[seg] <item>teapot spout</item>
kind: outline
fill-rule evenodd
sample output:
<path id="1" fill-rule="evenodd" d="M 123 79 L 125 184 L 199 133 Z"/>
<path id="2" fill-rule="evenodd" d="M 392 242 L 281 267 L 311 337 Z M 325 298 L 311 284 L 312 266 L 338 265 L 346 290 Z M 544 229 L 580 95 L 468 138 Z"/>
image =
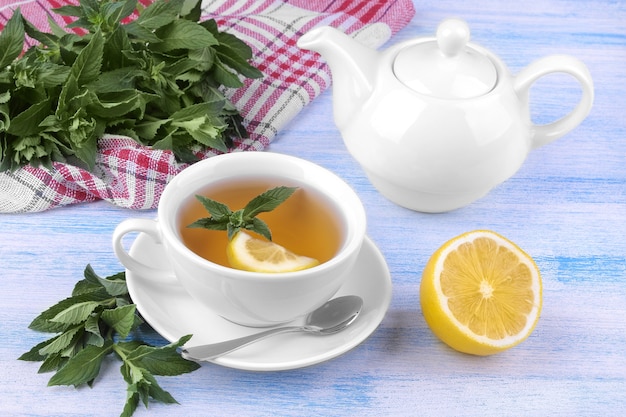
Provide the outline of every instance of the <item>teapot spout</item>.
<path id="1" fill-rule="evenodd" d="M 332 27 L 327 26 L 313 29 L 301 37 L 297 43 L 298 47 L 317 52 L 326 60 L 330 67 L 332 75 L 334 116 L 337 127 L 341 130 L 351 119 L 350 115 L 359 109 L 363 101 L 372 94 L 376 68 L 378 67 L 378 52 L 362 44 L 339 30 Z"/>

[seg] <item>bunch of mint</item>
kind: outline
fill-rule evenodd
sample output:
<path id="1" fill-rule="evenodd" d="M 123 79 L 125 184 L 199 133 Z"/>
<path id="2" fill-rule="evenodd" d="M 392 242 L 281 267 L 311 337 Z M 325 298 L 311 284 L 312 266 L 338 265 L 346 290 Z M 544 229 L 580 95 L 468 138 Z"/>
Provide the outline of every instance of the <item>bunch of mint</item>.
<path id="1" fill-rule="evenodd" d="M 245 138 L 247 134 L 238 111 L 220 91 L 222 87 L 241 88 L 243 78 L 259 78 L 263 74 L 248 62 L 252 56 L 251 49 L 237 37 L 219 31 L 214 20 L 200 22 L 201 0 L 158 0 L 140 11 L 137 0 L 81 0 L 79 6 L 67 5 L 54 10 L 57 14 L 76 18 L 66 29 L 79 28 L 85 33 L 81 35 L 62 29 L 49 17 L 51 33 L 42 32 L 24 18 L 17 8 L 0 35 L 0 171 L 13 170 L 26 164 L 50 166 L 53 161 L 68 161 L 93 171 L 97 150 L 97 140 L 105 133 L 129 136 L 144 145 L 173 151 L 178 161 L 191 163 L 197 160 L 196 151 L 208 148 L 226 151 L 233 146 L 233 138 Z M 26 35 L 39 42 L 22 55 Z M 135 20 L 127 19 L 136 9 L 140 13 Z"/>
<path id="2" fill-rule="evenodd" d="M 189 340 L 191 335 L 182 337 L 179 341 L 160 347 L 151 346 L 140 339 L 129 337 L 143 322 L 129 296 L 124 272 L 105 278 L 100 278 L 88 264 L 84 272 L 84 278 L 75 285 L 72 295 L 49 308 L 33 320 L 29 327 L 34 330 L 57 335 L 35 346 L 18 359 L 28 361 L 42 361 L 39 373 L 56 371 L 47 385 L 68 385 L 79 386 L 85 384 L 92 386 L 105 357 L 113 353 L 122 361 L 120 370 L 127 385 L 127 399 L 121 417 L 129 417 L 134 413 L 140 401 L 147 407 L 150 398 L 165 403 L 177 403 L 173 396 L 159 386 L 155 376 L 174 376 L 194 371 L 200 367 L 197 363 L 183 359 L 176 349 Z"/>

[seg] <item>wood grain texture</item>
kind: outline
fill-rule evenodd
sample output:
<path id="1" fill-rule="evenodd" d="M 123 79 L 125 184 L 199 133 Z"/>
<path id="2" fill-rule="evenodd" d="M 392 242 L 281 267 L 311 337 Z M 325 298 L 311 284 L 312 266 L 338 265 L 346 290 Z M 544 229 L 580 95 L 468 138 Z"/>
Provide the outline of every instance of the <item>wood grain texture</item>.
<path id="1" fill-rule="evenodd" d="M 417 213 L 395 206 L 375 191 L 346 150 L 332 120 L 331 91 L 324 92 L 279 134 L 269 150 L 304 157 L 332 170 L 353 186 L 363 200 L 368 216 L 368 233 L 386 257 L 394 284 L 392 304 L 380 328 L 361 345 L 337 359 L 304 369 L 271 373 L 245 372 L 208 364 L 190 375 L 160 379 L 181 405 L 151 404 L 149 411 L 140 407 L 135 416 L 209 415 L 266 416 L 604 416 L 626 414 L 626 131 L 626 3 L 618 1 L 545 0 L 540 2 L 432 0 L 415 1 L 417 13 L 411 25 L 400 32 L 389 44 L 434 33 L 439 20 L 456 15 L 469 21 L 473 40 L 495 51 L 515 73 L 536 58 L 555 53 L 570 53 L 588 64 L 597 88 L 594 109 L 582 125 L 562 139 L 532 152 L 518 173 L 478 202 L 451 213 L 435 215 Z M 128 217 L 154 217 L 155 212 L 132 212 L 100 202 L 35 214 L 0 215 L 0 410 L 6 416 L 118 416 L 126 395 L 118 364 L 111 360 L 93 388 L 46 387 L 49 375 L 37 374 L 38 364 L 16 361 L 19 355 L 46 337 L 26 328 L 40 311 L 69 294 L 88 262 L 103 276 L 122 270 L 109 243 L 114 227 Z M 438 246 L 453 236 L 477 228 L 491 228 L 516 242 L 536 260 L 544 279 L 544 308 L 536 331 L 522 345 L 497 356 L 479 358 L 454 352 L 438 341 L 427 327 L 420 312 L 418 292 L 422 268 Z M 568 77 L 554 76 L 539 83 L 533 90 L 533 118 L 545 123 L 566 113 L 581 94 Z M 165 343 L 156 333 L 147 332 L 145 336 L 155 343 Z"/>

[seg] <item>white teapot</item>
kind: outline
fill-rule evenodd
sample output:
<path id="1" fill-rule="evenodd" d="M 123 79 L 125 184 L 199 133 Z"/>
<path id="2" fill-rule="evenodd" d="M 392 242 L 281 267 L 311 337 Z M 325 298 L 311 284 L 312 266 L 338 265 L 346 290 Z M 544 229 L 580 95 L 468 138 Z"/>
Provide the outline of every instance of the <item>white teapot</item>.
<path id="1" fill-rule="evenodd" d="M 564 135 L 582 122 L 591 109 L 594 94 L 592 79 L 586 66 L 575 58 L 564 55 L 549 56 L 532 63 L 515 76 L 511 75 L 502 61 L 491 52 L 469 41 L 469 29 L 464 21 L 449 18 L 439 25 L 436 37 L 420 38 L 403 42 L 381 52 L 368 48 L 336 29 L 329 27 L 321 27 L 311 30 L 299 39 L 298 47 L 319 52 L 329 63 L 333 79 L 333 98 L 334 120 L 350 153 L 360 164 L 374 186 L 385 196 L 399 205 L 422 212 L 445 212 L 465 206 L 487 194 L 492 188 L 512 176 L 521 166 L 529 151 Z M 582 98 L 573 110 L 561 119 L 545 125 L 536 125 L 530 120 L 529 89 L 538 78 L 553 72 L 569 73 L 581 84 Z"/>

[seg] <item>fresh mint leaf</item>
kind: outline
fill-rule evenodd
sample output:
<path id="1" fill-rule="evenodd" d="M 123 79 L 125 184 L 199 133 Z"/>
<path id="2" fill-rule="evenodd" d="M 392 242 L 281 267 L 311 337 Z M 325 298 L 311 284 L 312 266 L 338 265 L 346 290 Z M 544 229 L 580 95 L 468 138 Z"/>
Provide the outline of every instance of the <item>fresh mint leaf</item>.
<path id="1" fill-rule="evenodd" d="M 151 397 L 158 401 L 162 402 L 166 404 L 179 404 L 170 393 L 165 390 L 161 388 L 157 381 L 150 373 L 144 375 L 145 384 L 147 385 L 148 389 L 148 395 L 144 397 L 144 403 L 147 408 L 148 402 L 146 397 Z"/>
<path id="2" fill-rule="evenodd" d="M 192 228 L 203 228 L 209 230 L 227 230 L 229 223 L 229 219 L 227 218 L 219 220 L 211 217 L 199 219 L 187 226 L 187 227 Z"/>
<path id="3" fill-rule="evenodd" d="M 0 33 L 0 68 L 3 68 L 11 64 L 21 53 L 24 45 L 25 37 L 24 26 L 21 13 L 20 8 L 17 8 Z"/>
<path id="4" fill-rule="evenodd" d="M 137 408 L 139 401 L 139 395 L 137 391 L 136 386 L 134 384 L 127 386 L 127 399 L 120 417 L 129 417 L 133 415 Z"/>
<path id="5" fill-rule="evenodd" d="M 182 9 L 182 1 L 178 0 L 165 1 L 155 1 L 142 11 L 136 21 L 137 24 L 148 30 L 156 30 L 176 20 Z"/>
<path id="6" fill-rule="evenodd" d="M 59 65 L 52 63 L 46 63 L 38 66 L 37 70 L 37 80 L 38 84 L 45 89 L 51 89 L 57 87 L 65 82 L 71 70 L 65 66 Z M 50 97 L 56 97 L 53 93 Z"/>
<path id="7" fill-rule="evenodd" d="M 39 350 L 39 354 L 44 356 L 52 354 L 58 353 L 64 350 L 74 342 L 76 341 L 76 338 L 81 336 L 82 326 L 74 326 L 57 336 L 51 339 L 43 346 Z"/>
<path id="8" fill-rule="evenodd" d="M 62 331 L 67 327 L 67 323 L 52 320 L 64 311 L 71 308 L 73 305 L 80 304 L 87 302 L 97 302 L 106 300 L 106 295 L 99 293 L 91 293 L 89 294 L 83 294 L 67 298 L 57 303 L 43 312 L 33 320 L 29 326 L 30 329 L 37 331 L 54 333 Z"/>
<path id="9" fill-rule="evenodd" d="M 215 36 L 219 43 L 219 46 L 215 47 L 219 60 L 237 72 L 248 78 L 258 78 L 263 75 L 259 70 L 248 63 L 248 62 L 252 57 L 252 49 L 233 35 L 226 33 L 218 32 Z"/>
<path id="10" fill-rule="evenodd" d="M 157 30 L 156 34 L 162 41 L 153 46 L 153 50 L 160 52 L 166 52 L 178 49 L 198 49 L 219 44 L 212 34 L 201 26 L 188 20 L 176 20 Z"/>
<path id="11" fill-rule="evenodd" d="M 212 120 L 211 116 L 202 116 L 194 119 L 182 121 L 174 121 L 170 124 L 179 130 L 183 130 L 197 142 L 208 147 L 217 149 L 223 152 L 229 151 L 221 139 L 221 134 L 227 128 L 226 124 L 221 124 L 217 121 Z"/>
<path id="12" fill-rule="evenodd" d="M 42 32 L 35 26 L 25 19 L 23 19 L 24 28 L 27 35 L 32 38 L 36 40 L 46 47 L 53 51 L 57 50 L 59 46 L 59 38 L 51 33 Z"/>
<path id="13" fill-rule="evenodd" d="M 216 63 L 212 71 L 212 73 L 220 82 L 232 87 L 236 87 L 242 84 L 237 76 L 237 72 L 248 78 L 258 78 L 262 77 L 262 73 L 248 62 L 253 57 L 252 49 L 234 35 L 219 31 L 215 20 L 209 19 L 200 24 L 212 33 L 219 43 L 214 49 L 216 53 L 215 59 Z"/>
<path id="14" fill-rule="evenodd" d="M 85 344 L 95 345 L 100 347 L 103 346 L 105 341 L 100 324 L 101 314 L 92 314 L 85 320 L 84 327 L 85 332 L 87 332 L 85 342 Z"/>
<path id="15" fill-rule="evenodd" d="M 209 21 L 211 26 L 209 30 L 216 38 L 219 42 L 219 48 L 217 48 L 221 56 L 229 57 L 236 60 L 243 65 L 250 65 L 246 62 L 253 57 L 252 49 L 244 42 L 232 34 L 224 32 L 220 32 L 214 19 Z M 208 26 L 204 25 L 202 26 L 206 27 Z"/>
<path id="16" fill-rule="evenodd" d="M 59 369 L 67 362 L 68 358 L 63 356 L 60 354 L 55 354 L 53 355 L 48 355 L 43 361 L 39 369 L 38 368 L 38 373 L 45 373 L 55 371 Z"/>
<path id="17" fill-rule="evenodd" d="M 108 309 L 102 312 L 101 319 L 116 331 L 123 340 L 128 336 L 134 325 L 135 319 L 136 306 L 133 304 L 129 304 L 124 306 L 118 307 L 112 310 Z"/>
<path id="18" fill-rule="evenodd" d="M 111 28 L 116 27 L 117 24 L 124 19 L 130 16 L 137 7 L 137 0 L 130 1 L 122 1 L 110 3 L 104 3 L 101 11 L 102 15 L 107 26 Z"/>
<path id="19" fill-rule="evenodd" d="M 91 265 L 87 265 L 84 272 L 85 280 L 87 282 L 94 288 L 102 287 L 110 296 L 120 296 L 128 294 L 128 291 L 124 273 L 118 273 L 106 278 L 102 278 L 96 274 Z"/>
<path id="20" fill-rule="evenodd" d="M 272 237 L 270 229 L 268 225 L 262 220 L 254 216 L 250 225 L 245 228 L 251 230 L 263 236 L 268 240 L 271 241 Z M 228 237 L 232 239 L 232 236 Z"/>
<path id="21" fill-rule="evenodd" d="M 58 98 L 58 104 L 54 113 L 58 121 L 63 121 L 76 114 L 81 109 L 76 105 L 77 97 L 81 94 L 81 90 L 75 75 L 75 74 L 71 72 L 62 88 Z M 82 94 L 85 94 L 86 90 L 82 90 Z"/>
<path id="22" fill-rule="evenodd" d="M 101 73 L 97 79 L 87 85 L 87 88 L 91 89 L 99 95 L 129 90 L 139 93 L 134 87 L 136 79 L 141 76 L 141 71 L 129 66 L 127 67 L 118 68 Z"/>
<path id="23" fill-rule="evenodd" d="M 216 221 L 218 221 L 229 217 L 232 213 L 228 206 L 222 203 L 216 201 L 204 196 L 200 195 L 196 195 L 196 199 L 197 199 L 201 202 L 203 206 Z"/>
<path id="24" fill-rule="evenodd" d="M 172 114 L 171 118 L 179 122 L 194 120 L 200 117 L 217 114 L 224 106 L 224 100 L 216 100 L 214 101 L 200 103 L 188 106 Z"/>
<path id="25" fill-rule="evenodd" d="M 51 109 L 51 102 L 48 100 L 44 100 L 31 106 L 11 119 L 11 123 L 7 131 L 7 133 L 18 136 L 31 136 L 39 133 L 42 129 L 39 125 L 50 113 Z"/>
<path id="26" fill-rule="evenodd" d="M 162 127 L 170 123 L 170 119 L 158 119 L 154 120 L 146 120 L 142 123 L 135 125 L 135 132 L 141 136 L 151 141 L 156 138 L 159 131 Z M 171 149 L 173 145 L 173 140 L 169 143 L 160 149 Z M 162 141 L 167 138 L 163 138 Z"/>
<path id="27" fill-rule="evenodd" d="M 228 206 L 204 196 L 200 195 L 196 195 L 196 200 L 197 198 L 212 217 L 198 219 L 186 227 L 193 228 L 204 228 L 210 230 L 226 230 L 229 240 L 233 238 L 236 233 L 242 229 L 253 231 L 263 236 L 270 241 L 272 240 L 271 232 L 267 224 L 256 216 L 264 212 L 272 211 L 280 205 L 296 191 L 298 187 L 290 187 L 280 186 L 271 189 L 255 197 L 242 209 L 233 212 Z"/>
<path id="28" fill-rule="evenodd" d="M 297 187 L 289 187 L 281 186 L 269 190 L 252 199 L 245 207 L 243 211 L 244 219 L 252 218 L 263 212 L 268 212 L 273 210 L 276 208 L 296 191 Z"/>
<path id="29" fill-rule="evenodd" d="M 242 82 L 234 71 L 230 69 L 220 61 L 216 59 L 216 61 L 213 66 L 211 70 L 212 75 L 218 83 L 223 85 L 227 87 L 236 88 L 243 86 Z"/>
<path id="30" fill-rule="evenodd" d="M 143 40 L 152 44 L 155 44 L 161 42 L 161 39 L 157 36 L 154 33 L 151 29 L 147 28 L 142 25 L 137 22 L 139 21 L 134 21 L 124 26 L 124 30 L 130 37 Z M 135 52 L 126 50 L 122 52 L 127 55 Z"/>
<path id="31" fill-rule="evenodd" d="M 113 349 L 113 341 L 109 340 L 102 346 L 89 345 L 68 360 L 63 366 L 49 381 L 48 386 L 61 385 L 72 385 L 76 386 L 93 381 L 98 374 L 103 360 Z"/>
<path id="32" fill-rule="evenodd" d="M 102 64 L 104 44 L 104 38 L 99 31 L 92 36 L 90 41 L 80 52 L 71 67 L 71 73 L 76 79 L 77 84 L 81 86 L 97 79 Z"/>
<path id="33" fill-rule="evenodd" d="M 121 117 L 130 113 L 136 112 L 137 115 L 142 116 L 145 112 L 145 104 L 148 99 L 148 95 L 137 91 L 133 89 L 119 90 L 115 92 L 105 93 L 100 94 L 96 101 L 89 105 L 88 110 L 98 112 L 101 118 L 112 120 L 117 120 Z"/>
<path id="34" fill-rule="evenodd" d="M 198 2 L 194 0 L 182 0 L 181 16 L 188 20 L 195 21 L 193 22 L 198 22 L 201 17 L 202 9 L 202 2 Z"/>
<path id="35" fill-rule="evenodd" d="M 50 321 L 58 323 L 67 324 L 76 324 L 83 321 L 87 319 L 92 312 L 101 304 L 96 301 L 87 301 L 80 303 L 71 305 L 71 306 L 60 312 L 57 315 L 50 319 Z"/>
<path id="36" fill-rule="evenodd" d="M 152 374 L 163 376 L 173 376 L 191 372 L 199 368 L 199 365 L 195 362 L 185 360 L 176 350 L 186 343 L 191 337 L 191 335 L 187 335 L 182 337 L 176 342 L 161 347 L 157 347 L 145 345 L 138 346 L 126 356 L 126 360 L 134 362 Z"/>
<path id="37" fill-rule="evenodd" d="M 54 9 L 55 13 L 78 18 L 66 26 L 69 28 L 74 28 L 81 27 L 89 30 L 99 26 L 103 22 L 103 18 L 99 11 L 99 5 L 97 0 L 82 0 L 78 6 L 67 5 Z"/>
<path id="38" fill-rule="evenodd" d="M 53 9 L 54 12 L 59 15 L 64 16 L 76 17 L 81 16 L 83 9 L 81 6 L 71 5 L 66 5 Z M 89 0 L 81 2 L 83 5 L 87 4 Z"/>

